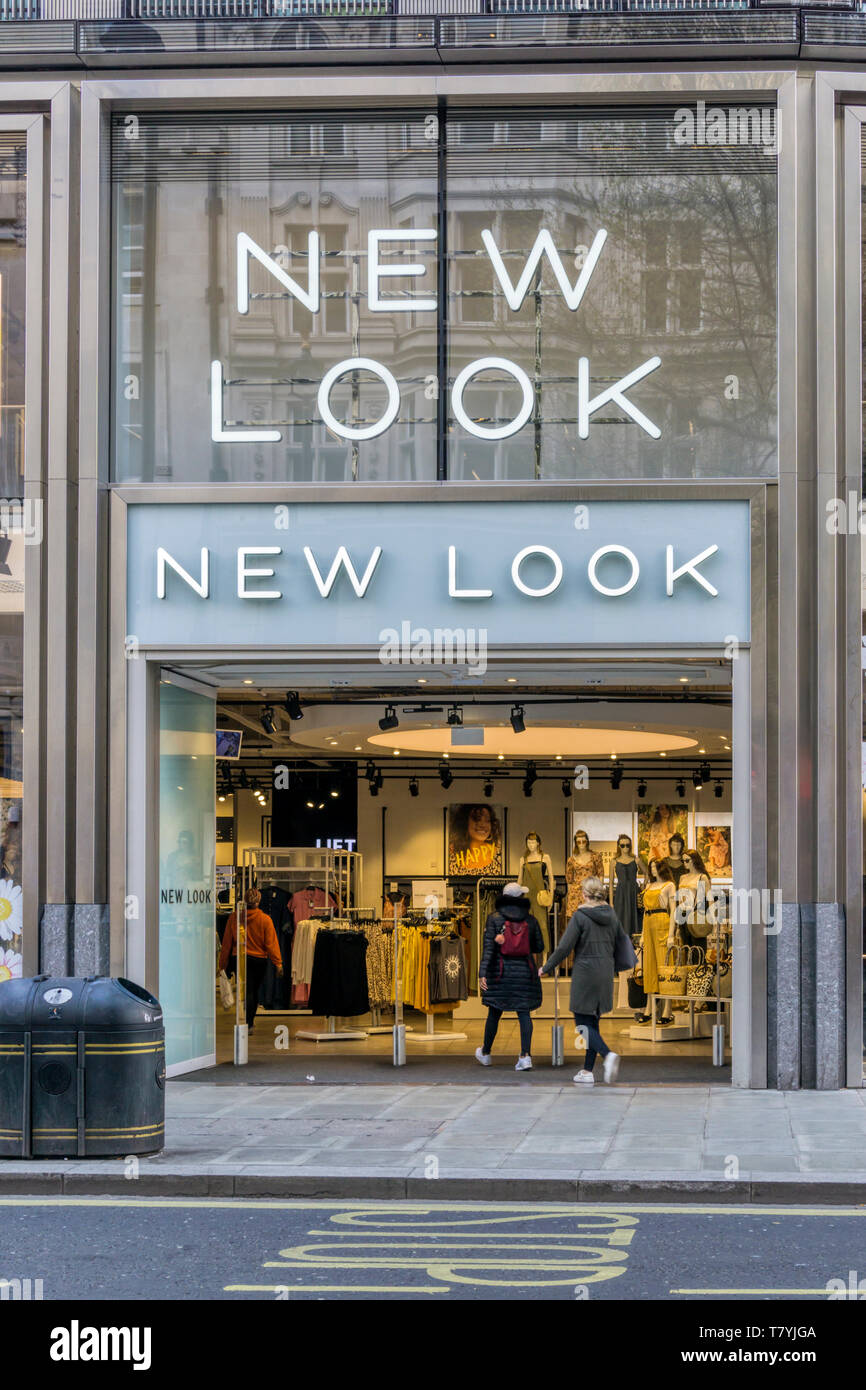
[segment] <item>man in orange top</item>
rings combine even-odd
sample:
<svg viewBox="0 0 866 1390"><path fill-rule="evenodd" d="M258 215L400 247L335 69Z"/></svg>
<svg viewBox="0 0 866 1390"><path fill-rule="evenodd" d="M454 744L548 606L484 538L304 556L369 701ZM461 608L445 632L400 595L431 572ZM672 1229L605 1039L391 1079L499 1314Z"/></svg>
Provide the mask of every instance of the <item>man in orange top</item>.
<svg viewBox="0 0 866 1390"><path fill-rule="evenodd" d="M279 973L283 974L282 961L278 941L272 919L259 909L260 894L257 888L249 888L245 894L246 914L246 945L247 967L246 990L246 1023L252 1032L258 1004L259 993L269 958ZM237 929L237 914L232 913L226 926L219 957L219 968L224 971L235 948Z"/></svg>

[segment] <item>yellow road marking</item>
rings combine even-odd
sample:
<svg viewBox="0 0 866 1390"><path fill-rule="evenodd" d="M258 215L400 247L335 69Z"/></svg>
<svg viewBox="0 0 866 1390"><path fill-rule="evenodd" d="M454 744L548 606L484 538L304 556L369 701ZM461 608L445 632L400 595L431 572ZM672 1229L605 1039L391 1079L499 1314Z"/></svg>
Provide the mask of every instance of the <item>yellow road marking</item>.
<svg viewBox="0 0 866 1390"><path fill-rule="evenodd" d="M838 1292L824 1288L816 1289L773 1288L720 1289L705 1288L699 1289L670 1289L671 1294L702 1294L707 1295L730 1294L752 1295L765 1294L777 1296L782 1295L809 1295L820 1294L828 1297L833 1292L838 1298Z"/></svg>
<svg viewBox="0 0 866 1390"><path fill-rule="evenodd" d="M389 1212L398 1209L401 1215L423 1214L435 1217L442 1212L466 1211L478 1218L479 1202L430 1201L422 1205L397 1199L323 1199L211 1198L79 1197L47 1196L0 1196L0 1206L80 1206L111 1207L238 1209L260 1210ZM526 1203L503 1203L494 1201L489 1204L491 1212L510 1212L540 1219L561 1217L612 1216L618 1213L687 1216L764 1216L791 1217L866 1216L866 1204L855 1206L788 1207L748 1205L676 1205L620 1203L551 1205L546 1209L534 1203L528 1212ZM142 1166L141 1176L150 1176L150 1169ZM119 1157L105 1162L119 1164L124 1160Z"/></svg>
<svg viewBox="0 0 866 1390"><path fill-rule="evenodd" d="M342 1292L365 1293L398 1293L448 1294L450 1290L446 1287L409 1286L341 1285L300 1285L272 1284L250 1285L238 1284L223 1287L223 1291L232 1292L272 1292L287 1290L291 1293L333 1293Z"/></svg>

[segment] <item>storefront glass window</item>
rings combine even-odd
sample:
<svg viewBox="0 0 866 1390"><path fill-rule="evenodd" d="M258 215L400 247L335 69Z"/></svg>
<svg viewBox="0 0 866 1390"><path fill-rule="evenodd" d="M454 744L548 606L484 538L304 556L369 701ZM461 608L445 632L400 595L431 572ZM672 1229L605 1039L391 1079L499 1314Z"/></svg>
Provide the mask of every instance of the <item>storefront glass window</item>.
<svg viewBox="0 0 866 1390"><path fill-rule="evenodd" d="M215 712L213 700L165 682L160 687L159 942L159 996L166 1018L166 1066L180 1070L214 1054L215 964Z"/></svg>
<svg viewBox="0 0 866 1390"><path fill-rule="evenodd" d="M25 254L26 250L25 143L20 137L0 136L0 981L23 975L22 806L24 560L25 544L41 542L41 519L37 505L24 506Z"/></svg>
<svg viewBox="0 0 866 1390"><path fill-rule="evenodd" d="M234 480L306 482L612 478L769 477L777 472L776 321L777 202L774 110L756 107L666 110L406 113L372 121L354 115L116 116L113 130L115 367L114 374L114 470L116 481L211 482Z"/></svg>

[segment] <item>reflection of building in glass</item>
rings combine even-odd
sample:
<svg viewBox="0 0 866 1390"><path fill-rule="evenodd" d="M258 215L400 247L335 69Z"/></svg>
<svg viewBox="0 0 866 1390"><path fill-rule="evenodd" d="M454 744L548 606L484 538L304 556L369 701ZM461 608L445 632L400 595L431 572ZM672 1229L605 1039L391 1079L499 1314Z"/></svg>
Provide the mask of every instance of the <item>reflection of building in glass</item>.
<svg viewBox="0 0 866 1390"><path fill-rule="evenodd" d="M431 479L445 471L453 478L768 476L775 472L775 158L759 148L674 146L670 113L532 112L517 119L458 112L442 121L419 114L390 120L204 117L194 124L153 115L135 143L115 133L115 205L119 228L119 355L116 371L118 477L314 481ZM370 439L344 439L321 419L318 384L338 362L364 357L382 365L398 382L399 408L392 426ZM592 398L657 355L662 365L633 388L634 405L662 431L656 440L614 402L593 414L587 439L578 437L578 361L586 358ZM388 407L387 387L373 372L354 368L336 380L328 400L335 419L353 430L374 426ZM319 301L314 312L253 257L248 313L237 306L237 235L242 231L302 288L311 284L310 233L319 235ZM542 256L518 307L508 304L503 276L516 287L541 231L549 233L568 285L575 285L596 234L608 234L576 310L568 308L548 257ZM531 383L535 408L518 432L504 434L522 405L520 383L498 367L480 371L467 385L463 404L476 433L454 418L450 393L456 376L471 362L493 356L515 363ZM209 366L223 364L223 428L280 431L281 440L236 444L210 441ZM369 232L390 229L397 234L435 230L436 238L384 241L380 246L382 313L369 305ZM481 235L488 233L502 260L498 275ZM437 302L437 309L406 309L411 297Z"/></svg>

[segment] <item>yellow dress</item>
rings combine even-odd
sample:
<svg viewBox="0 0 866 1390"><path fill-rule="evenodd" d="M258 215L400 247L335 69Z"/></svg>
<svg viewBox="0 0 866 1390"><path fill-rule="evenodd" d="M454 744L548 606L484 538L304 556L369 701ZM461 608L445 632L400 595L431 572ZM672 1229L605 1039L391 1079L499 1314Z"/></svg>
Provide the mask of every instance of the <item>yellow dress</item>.
<svg viewBox="0 0 866 1390"><path fill-rule="evenodd" d="M663 965L670 924L670 910L662 906L660 900L666 884L655 884L644 888L644 911L642 935L643 986L646 993L655 993L658 988L658 971Z"/></svg>

